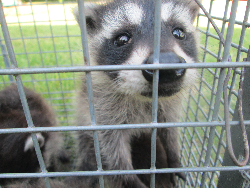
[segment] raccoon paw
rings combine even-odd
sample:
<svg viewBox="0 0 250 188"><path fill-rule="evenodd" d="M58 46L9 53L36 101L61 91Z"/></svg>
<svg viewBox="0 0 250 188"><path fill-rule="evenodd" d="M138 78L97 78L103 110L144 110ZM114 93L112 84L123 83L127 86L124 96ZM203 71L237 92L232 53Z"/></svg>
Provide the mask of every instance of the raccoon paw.
<svg viewBox="0 0 250 188"><path fill-rule="evenodd" d="M185 181L186 181L186 174L183 172L178 172L176 173L174 174Z"/></svg>

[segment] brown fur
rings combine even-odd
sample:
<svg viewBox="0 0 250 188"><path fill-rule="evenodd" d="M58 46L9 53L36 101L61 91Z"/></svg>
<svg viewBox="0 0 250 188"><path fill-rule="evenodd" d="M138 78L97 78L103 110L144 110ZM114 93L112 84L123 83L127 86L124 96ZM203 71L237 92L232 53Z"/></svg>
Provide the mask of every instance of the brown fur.
<svg viewBox="0 0 250 188"><path fill-rule="evenodd" d="M28 133L16 133L14 134L0 134L0 173L19 173L36 172L40 169L37 157L34 148L30 148L24 152L25 144L31 135ZM0 129L11 128L24 128L28 127L21 102L16 85L12 83L12 85L6 88L0 92ZM24 88L28 104L33 122L36 127L49 127L57 125L55 115L51 107L46 103L42 97L30 89ZM66 162L68 161L68 157L66 153L60 149L62 143L62 139L59 133L55 132L51 132L45 133L40 133L44 139L44 144L40 148L42 152L46 167L48 171L54 171L58 170L59 165L58 160ZM8 182L9 179L0 179L1 184Z"/></svg>

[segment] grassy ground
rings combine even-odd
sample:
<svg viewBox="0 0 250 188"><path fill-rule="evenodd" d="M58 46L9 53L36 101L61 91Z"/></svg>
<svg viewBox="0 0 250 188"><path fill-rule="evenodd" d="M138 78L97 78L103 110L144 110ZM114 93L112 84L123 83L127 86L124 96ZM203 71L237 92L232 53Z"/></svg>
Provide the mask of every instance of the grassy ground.
<svg viewBox="0 0 250 188"><path fill-rule="evenodd" d="M9 30L19 68L38 67L62 67L76 65L83 65L83 57L81 49L80 31L78 26L74 25L67 26L60 26L56 25L51 27L39 25L35 27L33 26L10 26ZM68 120L72 114L72 99L74 95L75 81L77 74L71 73L63 73L59 74L45 74L23 75L21 76L25 86L34 89L38 92L43 94L43 96L49 100L53 106L58 112L60 121L62 121L67 124ZM9 82L8 76L0 76L0 82L5 83ZM5 68L4 62L2 56L0 58L0 67ZM5 84L0 84L1 89ZM67 37L68 35L72 37Z"/></svg>

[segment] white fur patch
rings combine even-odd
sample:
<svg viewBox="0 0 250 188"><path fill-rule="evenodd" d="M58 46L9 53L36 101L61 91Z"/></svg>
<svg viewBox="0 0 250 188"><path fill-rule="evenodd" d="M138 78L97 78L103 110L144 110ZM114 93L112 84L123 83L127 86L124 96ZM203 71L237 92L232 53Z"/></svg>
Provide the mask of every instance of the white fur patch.
<svg viewBox="0 0 250 188"><path fill-rule="evenodd" d="M166 22L173 16L174 17L185 26L186 31L191 32L195 31L195 27L194 29L192 22L192 18L190 14L190 11L188 7L178 6L174 6L174 4L172 3L167 3L162 5L162 9L161 16L163 21Z"/></svg>
<svg viewBox="0 0 250 188"><path fill-rule="evenodd" d="M169 18L170 18L172 14L172 10L174 7L173 3L165 3L167 4L163 4L161 10L162 8L161 13L161 17L163 21L167 22Z"/></svg>
<svg viewBox="0 0 250 188"><path fill-rule="evenodd" d="M173 47L174 52L178 55L184 58L187 64L188 63L194 63L194 59L187 55L178 44L175 44Z"/></svg>
<svg viewBox="0 0 250 188"><path fill-rule="evenodd" d="M128 3L124 5L125 14L127 18L128 18L131 23L136 24L140 24L142 20L143 16L143 12L141 8L137 5L132 3Z"/></svg>
<svg viewBox="0 0 250 188"><path fill-rule="evenodd" d="M148 88L148 83L144 77L141 70L121 70L119 74L119 78L117 78L121 81L117 84L119 84L119 90L124 93L131 94L141 93L143 91ZM137 47L135 49L130 57L126 63L126 64L131 65L138 65L142 64L145 59L150 55L150 51L148 48L144 47Z"/></svg>
<svg viewBox="0 0 250 188"><path fill-rule="evenodd" d="M31 136L29 136L26 140L24 148L24 152L26 152L30 149L33 149L34 147L33 141ZM37 133L36 136L39 143L39 146L42 147L44 145L45 141L45 140L41 133Z"/></svg>
<svg viewBox="0 0 250 188"><path fill-rule="evenodd" d="M122 27L123 14L120 13L122 13L120 8L118 8L114 14L114 12L110 12L106 15L104 17L105 23L102 24L102 25L104 29L100 33L107 38L111 38L113 32L121 27Z"/></svg>
<svg viewBox="0 0 250 188"><path fill-rule="evenodd" d="M178 55L185 59L186 63L195 63L194 59L189 56L182 50L178 44L175 44L173 48L174 52ZM197 72L196 69L186 69L186 74L184 75L188 78L196 77L195 76Z"/></svg>
<svg viewBox="0 0 250 188"><path fill-rule="evenodd" d="M129 20L131 24L140 24L142 20L143 16L143 10L137 5L133 3L128 3L121 7L118 7L116 11L115 12L111 11L104 16L105 23L103 23L103 28L105 29L101 31L101 37L110 38L112 37L112 33L120 28L124 25L124 20L128 19Z"/></svg>

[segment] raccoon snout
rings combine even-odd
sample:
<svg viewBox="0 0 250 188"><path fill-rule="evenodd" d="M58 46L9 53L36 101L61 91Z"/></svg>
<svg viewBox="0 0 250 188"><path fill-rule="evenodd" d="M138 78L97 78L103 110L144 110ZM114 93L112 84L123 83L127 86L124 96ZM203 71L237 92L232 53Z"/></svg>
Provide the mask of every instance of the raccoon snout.
<svg viewBox="0 0 250 188"><path fill-rule="evenodd" d="M171 69L167 70L160 70L159 73L159 83L166 83L173 82L179 79L185 74L186 70L184 69ZM159 62L160 64L177 63L186 63L186 61L184 59L173 52L163 52L165 53L160 53ZM142 70L143 75L147 81L152 82L153 80L153 70ZM153 58L153 54L152 54L145 60L143 64L153 64L154 59Z"/></svg>

